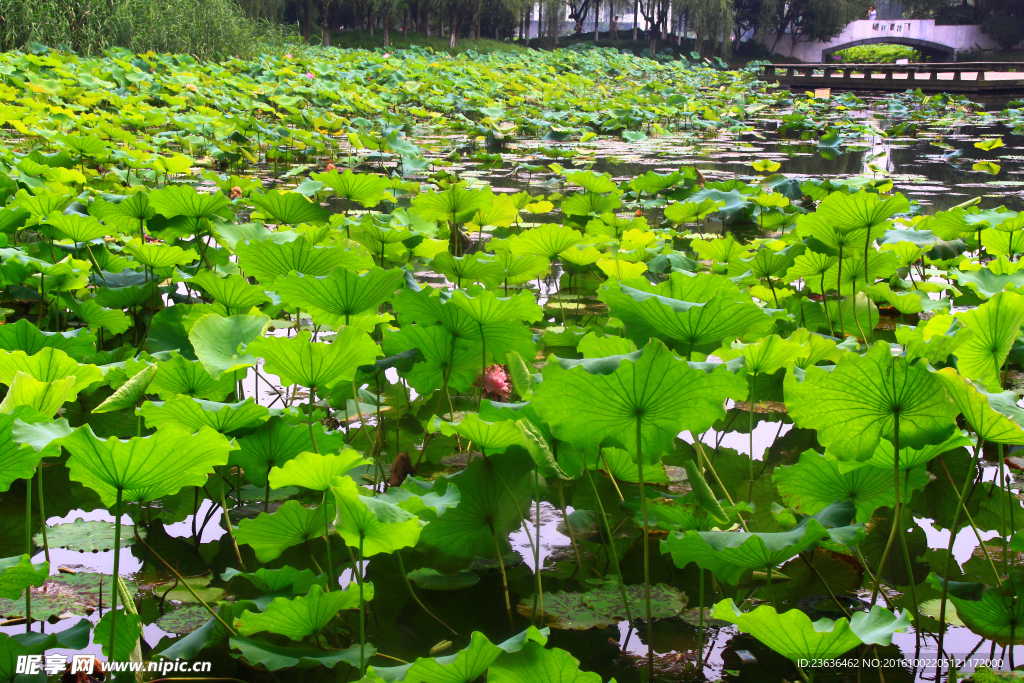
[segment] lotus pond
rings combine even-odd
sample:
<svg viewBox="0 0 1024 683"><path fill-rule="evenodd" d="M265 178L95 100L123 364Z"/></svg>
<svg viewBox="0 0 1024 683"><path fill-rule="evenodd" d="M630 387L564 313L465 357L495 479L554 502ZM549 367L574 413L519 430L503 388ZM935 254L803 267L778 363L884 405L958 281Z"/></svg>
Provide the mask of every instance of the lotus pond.
<svg viewBox="0 0 1024 683"><path fill-rule="evenodd" d="M1015 680L1024 593L1020 446L1024 444L1024 293L1023 111L1014 101L993 110L954 96L814 97L767 88L749 71L724 71L701 59L660 63L601 50L438 56L422 49L385 53L310 50L211 64L180 56L115 52L92 59L38 47L1 55L0 254L4 324L0 326L0 546L0 680L45 681L48 671L24 672L25 656L39 656L60 679L66 654L89 652L111 662L209 662L208 672L176 669L169 680L460 682L736 681L974 679ZM967 662L937 669L938 652Z"/></svg>

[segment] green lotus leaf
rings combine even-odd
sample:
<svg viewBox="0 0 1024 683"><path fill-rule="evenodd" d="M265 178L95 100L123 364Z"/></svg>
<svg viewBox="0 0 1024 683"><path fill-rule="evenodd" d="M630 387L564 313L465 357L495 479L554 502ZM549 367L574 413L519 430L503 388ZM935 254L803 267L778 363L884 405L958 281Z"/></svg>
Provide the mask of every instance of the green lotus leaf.
<svg viewBox="0 0 1024 683"><path fill-rule="evenodd" d="M305 425L288 425L279 417L273 417L253 432L237 439L239 450L233 451L230 457L230 464L243 469L246 480L257 486L266 486L268 482L268 475L275 466L281 467L302 453L315 451L309 428ZM316 447L324 453L339 452L345 447L343 432L325 432L322 425L314 423L313 430Z"/></svg>
<svg viewBox="0 0 1024 683"><path fill-rule="evenodd" d="M495 683L531 683L537 681L549 681L553 683L599 683L603 679L598 673L580 671L579 661L568 652L558 648L545 649L540 643L532 642L526 644L521 651L514 655L502 655L488 671L488 681Z"/></svg>
<svg viewBox="0 0 1024 683"><path fill-rule="evenodd" d="M771 374L782 368L790 367L809 354L811 349L804 347L795 341L782 339L776 335L771 335L756 343L744 345L741 350L743 355L745 368L748 373L759 374Z"/></svg>
<svg viewBox="0 0 1024 683"><path fill-rule="evenodd" d="M65 402L74 400L77 393L74 387L77 378L73 376L51 382L42 382L37 380L28 373L18 372L10 382L7 393L0 405L0 414L8 414L23 406L29 407L42 414L50 416L56 415Z"/></svg>
<svg viewBox="0 0 1024 683"><path fill-rule="evenodd" d="M385 329L383 335L384 354L395 355L413 350L418 350L417 360L410 370L399 370L399 374L419 393L426 394L443 388L445 371L448 371L448 385L455 391L463 391L470 387L479 375L481 368L481 355L478 345L466 340L456 338L440 325L423 325L407 324L396 330Z"/></svg>
<svg viewBox="0 0 1024 683"><path fill-rule="evenodd" d="M982 299L989 299L1002 291L1009 291L1019 293L1024 290L1024 269L1006 273L995 273L991 267L983 267L977 270L965 271L951 271L960 285L964 285L975 292Z"/></svg>
<svg viewBox="0 0 1024 683"><path fill-rule="evenodd" d="M232 374L223 374L216 380L208 373L201 362L188 359L181 355L173 355L169 360L156 363L158 370L148 390L155 393L164 401L180 396L184 396L213 401L221 401L236 390L236 380Z"/></svg>
<svg viewBox="0 0 1024 683"><path fill-rule="evenodd" d="M583 234L569 226L553 224L545 224L539 227L527 230L509 239L509 245L510 253L514 256L540 256L550 260L572 247L585 241Z"/></svg>
<svg viewBox="0 0 1024 683"><path fill-rule="evenodd" d="M329 212L318 203L311 201L303 195L297 192L287 192L271 190L264 194L252 194L251 199L261 214L271 222L290 225L297 225L301 223L320 224L327 223L330 216Z"/></svg>
<svg viewBox="0 0 1024 683"><path fill-rule="evenodd" d="M318 585L324 582L324 576L318 577L309 569L299 570L287 565L279 569L273 569L261 568L251 573L241 572L232 568L227 569L221 576L222 580L229 581L237 577L243 578L250 582L257 590L264 594L286 591L296 594L305 595L314 584ZM260 600L265 600L265 596Z"/></svg>
<svg viewBox="0 0 1024 683"><path fill-rule="evenodd" d="M532 461L525 453L507 452L502 454L471 460L465 470L439 480L454 485L462 496L458 506L447 509L443 515L438 515L431 509L424 510L419 516L429 522L420 535L419 546L435 554L435 569L462 568L475 556L495 558L497 545L503 554L509 552L508 534L519 527L527 510L533 485L532 476Z"/></svg>
<svg viewBox="0 0 1024 683"><path fill-rule="evenodd" d="M165 614L156 620L156 624L165 632L177 635L186 635L202 627L209 620L210 615L206 608L201 606L192 606L190 607L180 607Z"/></svg>
<svg viewBox="0 0 1024 683"><path fill-rule="evenodd" d="M908 614L903 613L898 617L876 605L868 613L860 612L853 615L852 622L844 618L834 621L827 619L813 621L800 610L792 609L779 615L772 606L763 605L747 613L740 612L731 598L720 602L715 607L712 617L736 624L740 631L749 633L775 651L792 660L805 659L833 659L864 643L889 644L894 632L907 630L910 623Z"/></svg>
<svg viewBox="0 0 1024 683"><path fill-rule="evenodd" d="M342 476L353 469L362 466L369 465L371 461L364 459L358 451L345 449L338 454L323 454L307 452L301 453L281 466L272 468L269 475L269 483L272 488L283 488L287 486L299 486L316 491L327 491L330 487L333 478Z"/></svg>
<svg viewBox="0 0 1024 683"><path fill-rule="evenodd" d="M142 617L123 608L119 608L116 612L107 611L95 626L93 633L94 642L100 643L102 653L108 657L110 661L129 661L138 646L139 640L143 633ZM117 624L114 633L113 653L110 651L111 633L115 616Z"/></svg>
<svg viewBox="0 0 1024 683"><path fill-rule="evenodd" d="M268 316L260 315L238 315L226 317L215 314L207 314L200 318L193 326L188 335L197 356L205 369L214 380L220 379L222 375L256 365L257 359L253 352L248 352L246 347L261 337L270 320Z"/></svg>
<svg viewBox="0 0 1024 683"><path fill-rule="evenodd" d="M482 190L469 190L459 185L455 185L449 189L437 192L420 193L413 199L412 204L413 211L426 221L446 221L458 223L464 223L471 220L476 212L488 206L494 199L493 195L489 188Z"/></svg>
<svg viewBox="0 0 1024 683"><path fill-rule="evenodd" d="M10 385L17 373L27 373L40 382L50 382L74 376L73 392L76 394L93 384L101 382L104 374L97 366L88 364L84 365L78 363L58 348L47 347L40 350L32 356L18 350L11 352L0 350L0 382Z"/></svg>
<svg viewBox="0 0 1024 683"><path fill-rule="evenodd" d="M267 239L237 244L235 251L240 269L247 275L256 277L258 281L269 288L275 280L293 271L312 276L326 276L336 268L342 266L355 270L359 270L373 266L372 260L367 253L340 247L317 247L303 235L295 240L279 244Z"/></svg>
<svg viewBox="0 0 1024 683"><path fill-rule="evenodd" d="M719 203L709 198L705 198L700 202L674 202L665 207L664 212L665 219L674 224L695 223L705 218L719 209Z"/></svg>
<svg viewBox="0 0 1024 683"><path fill-rule="evenodd" d="M955 431L952 436L940 443L925 446L920 449L901 447L899 457L899 467L906 477L906 472L927 464L940 455L952 450L973 445L972 441ZM838 460L839 472L848 472L863 466L869 466L884 470L891 475L894 469L894 444L886 439L881 439L870 459L866 461L850 461ZM837 460L831 452L827 450L825 456L832 460Z"/></svg>
<svg viewBox="0 0 1024 683"><path fill-rule="evenodd" d="M251 546L260 562L269 562L280 556L288 548L323 536L327 533L326 514L323 506L311 509L294 500L289 500L272 513L262 513L254 519L244 519L239 522L235 535L237 543Z"/></svg>
<svg viewBox="0 0 1024 683"><path fill-rule="evenodd" d="M895 215L910 212L909 201L900 193L884 199L877 193L863 192L849 194L835 191L820 202L813 216L823 221L840 233L869 229L873 231L879 226L888 226L888 220Z"/></svg>
<svg viewBox="0 0 1024 683"><path fill-rule="evenodd" d="M564 214L577 216L598 215L609 213L622 206L622 201L619 193L607 194L602 194L590 192L586 192L572 195L563 201L561 207Z"/></svg>
<svg viewBox="0 0 1024 683"><path fill-rule="evenodd" d="M977 383L962 377L952 368L943 368L934 374L940 380L973 432L984 441L1011 444L1024 444L1024 411L1017 404L1017 392L1010 391L990 393Z"/></svg>
<svg viewBox="0 0 1024 683"><path fill-rule="evenodd" d="M622 596L622 592L616 583L609 582L603 586L581 593L569 593L561 591L554 593L544 593L543 603L545 623L550 627L565 630L585 630L591 628L603 628L628 618L627 611ZM650 588L652 618L669 618L677 616L686 606L687 598L679 589L665 584L654 584ZM629 614L643 614L645 607L645 590L643 584L624 587L630 604ZM532 616L533 600L525 597L518 605L519 612L525 616Z"/></svg>
<svg viewBox="0 0 1024 683"><path fill-rule="evenodd" d="M118 489L123 490L124 500L131 502L147 502L176 493L185 486L203 486L215 466L226 465L231 445L225 437L206 426L194 434L189 429L172 423L150 436L121 440L114 437L104 440L98 438L89 426L83 426L58 441L71 455L67 462L71 480L79 482L97 492L105 505L110 508L116 503Z"/></svg>
<svg viewBox="0 0 1024 683"><path fill-rule="evenodd" d="M107 551L113 549L115 545L115 526L113 522L101 521L86 521L79 517L74 522L55 525L47 527L47 541L50 547L66 548L73 551L82 552L94 552ZM120 541L120 547L127 547L135 543L134 537L130 534L122 534ZM36 546L43 547L43 537L40 533L33 536L33 542ZM144 539L148 533L146 529L140 528L139 533Z"/></svg>
<svg viewBox="0 0 1024 683"><path fill-rule="evenodd" d="M481 420L477 414L469 413L458 423L438 421L437 426L442 434L449 436L457 434L470 441L486 454L503 452L511 446L525 446L522 433L515 422L507 421L502 421L491 423Z"/></svg>
<svg viewBox="0 0 1024 683"><path fill-rule="evenodd" d="M22 208L28 211L34 222L41 222L54 211L62 212L70 205L74 198L72 194L65 194L51 190L47 188L37 194L31 194L24 190L19 190L10 204L10 208Z"/></svg>
<svg viewBox="0 0 1024 683"><path fill-rule="evenodd" d="M744 302L734 300L726 291L718 292L706 302L683 301L640 290L618 282L603 285L598 298L607 303L612 314L626 324L626 336L640 346L653 337L669 343L689 356L693 351L718 346L725 339L738 336L756 336L769 332L775 323L773 316L750 301Z"/></svg>
<svg viewBox="0 0 1024 683"><path fill-rule="evenodd" d="M517 286L544 276L550 271L550 259L537 255L530 255L518 256L509 252L502 252L495 255L497 262L501 269L502 275L500 280L510 285ZM561 252L560 257L563 261L567 260L565 256L566 252ZM595 258L589 263L595 263L599 259Z"/></svg>
<svg viewBox="0 0 1024 683"><path fill-rule="evenodd" d="M391 186L390 180L375 174L362 173L356 174L347 168L343 173L333 170L323 173L315 173L310 176L314 181L323 183L326 189L330 189L337 197L345 199L349 202L357 202L365 208L371 208L387 197L387 192Z"/></svg>
<svg viewBox="0 0 1024 683"><path fill-rule="evenodd" d="M357 584L351 583L346 590L337 590L326 592L318 585L313 585L305 596L290 599L282 597L275 598L263 612L246 611L234 620L233 626L240 635L247 636L263 632L268 632L284 636L294 641L319 633L334 619L338 612L348 609L359 609L360 595ZM373 600L373 583L364 584L365 600Z"/></svg>
<svg viewBox="0 0 1024 683"><path fill-rule="evenodd" d="M1017 627L1024 615L1024 605L1019 597L1024 591L1024 575L1014 570L1000 588L987 588L978 599L969 599L951 593L949 599L955 607L957 616L973 632L998 644L1007 645L1016 645L1024 642L1024 636Z"/></svg>
<svg viewBox="0 0 1024 683"><path fill-rule="evenodd" d="M0 349L11 352L19 350L31 356L35 355L44 348L54 348L62 350L70 357L79 362L96 351L96 335L86 330L76 330L64 332L53 332L41 331L27 319L23 318L0 327Z"/></svg>
<svg viewBox="0 0 1024 683"><path fill-rule="evenodd" d="M47 225L52 226L61 237L77 242L90 242L110 235L113 231L102 223L96 218L89 216L83 216L79 214L66 214L58 212L53 212L46 219Z"/></svg>
<svg viewBox="0 0 1024 683"><path fill-rule="evenodd" d="M219 277L210 270L201 270L186 283L190 286L197 286L216 302L226 308L226 312L229 316L232 310L241 312L271 302L269 298L260 286L249 284L241 275L229 275L223 278Z"/></svg>
<svg viewBox="0 0 1024 683"><path fill-rule="evenodd" d="M1008 292L1002 292L994 296L977 308L958 313L956 317L975 334L956 350L958 371L965 377L979 381L990 393L1001 390L1000 373L1006 358L1021 332L1021 325L1024 321L1024 296Z"/></svg>
<svg viewBox="0 0 1024 683"><path fill-rule="evenodd" d="M144 243L140 240L136 239L127 243L124 248L124 252L130 255L137 261L153 269L158 269L190 264L195 261L199 260L199 255L192 249L184 250L179 247L153 243Z"/></svg>
<svg viewBox="0 0 1024 683"><path fill-rule="evenodd" d="M489 288L495 287L504 280L506 272L499 257L492 257L485 254L477 253L469 254L463 257L456 257L446 252L441 252L430 263L431 270L444 276L459 287L466 283L480 283Z"/></svg>
<svg viewBox="0 0 1024 683"><path fill-rule="evenodd" d="M194 218L209 218L219 215L223 215L224 210L230 210L230 203L227 197L220 192L208 193L199 193L192 187L188 185L174 185L157 190L151 191L148 196L149 203L155 211L168 218L179 216Z"/></svg>
<svg viewBox="0 0 1024 683"><path fill-rule="evenodd" d="M221 403L180 396L164 402L145 402L138 411L150 428L161 428L168 424L180 424L194 431L207 426L224 435L245 430L250 430L267 421L271 415L268 409L255 403L251 397L242 402L234 403Z"/></svg>
<svg viewBox="0 0 1024 683"><path fill-rule="evenodd" d="M123 410L136 407L141 403L150 384L159 370L155 365L148 365L133 376L116 390L113 394L92 410L93 414Z"/></svg>
<svg viewBox="0 0 1024 683"><path fill-rule="evenodd" d="M921 364L914 364L901 357L892 357L888 343L877 342L864 356L845 354L831 372L817 367L809 367L802 382L795 372L788 374L785 380L786 407L797 426L817 430L819 440L840 460L866 460L871 457L881 438L894 439L895 418L898 416L900 447L918 448L943 442L954 432L957 409L949 399L939 380Z"/></svg>
<svg viewBox="0 0 1024 683"><path fill-rule="evenodd" d="M773 479L786 504L800 514L811 515L818 513L837 500L851 499L856 507L855 522L864 523L870 521L876 509L880 507L892 507L895 503L891 462L888 470L878 467L861 467L844 473L839 462L831 461L814 451L806 451L801 456L798 464L777 469L773 475ZM929 482L929 475L923 467L917 466L908 472L905 480L901 481L901 495L907 503L913 491L921 489Z"/></svg>
<svg viewBox="0 0 1024 683"><path fill-rule="evenodd" d="M133 321L121 310L105 308L92 299L81 301L68 296L61 296L61 303L69 310L70 314L82 321L90 330L95 331L101 328L105 328L115 335L123 333L133 325Z"/></svg>
<svg viewBox="0 0 1024 683"><path fill-rule="evenodd" d="M298 646L290 644L286 646L277 645L264 640L236 637L230 637L230 646L239 651L241 656L254 665L258 664L263 666L269 671L276 671L284 669L308 669L322 666L333 671L342 661L354 667L360 666L361 656L368 660L376 651L372 645L367 644L362 648L357 644L341 650L331 650L309 645Z"/></svg>
<svg viewBox="0 0 1024 683"><path fill-rule="evenodd" d="M600 174L593 171L576 171L566 174L566 180L567 182L581 187L588 192L601 193L608 193L616 191L618 189L611 176L606 173Z"/></svg>
<svg viewBox="0 0 1024 683"><path fill-rule="evenodd" d="M335 328L349 324L350 317L376 312L379 306L391 298L404 280L404 273L401 269L385 270L375 266L364 274L358 274L345 267L338 267L325 277L300 274L288 275L277 280L274 285L276 291L281 297L285 308L297 308L312 311L314 319Z"/></svg>
<svg viewBox="0 0 1024 683"><path fill-rule="evenodd" d="M450 508L458 505L461 500L461 495L458 488L449 482L445 482L443 493L436 491L437 482L427 482L410 475L400 486L388 488L387 492L377 497L419 516L442 515Z"/></svg>
<svg viewBox="0 0 1024 683"><path fill-rule="evenodd" d="M619 446L636 456L638 447L642 448L645 462L657 462L661 455L672 450L672 440L682 430L704 431L717 419L724 418L726 398L738 400L746 396L746 383L743 377L734 375L724 364L707 373L680 360L662 342L654 340L637 353L579 361L557 359L544 365L544 379L534 391L534 405L557 438L573 443L588 451L595 451L604 444ZM594 396L601 396L603 401L595 402Z"/></svg>
<svg viewBox="0 0 1024 683"><path fill-rule="evenodd" d="M379 498L362 496L354 480L349 477L336 477L331 482L331 489L336 503L337 515L335 522L335 529L349 547L360 549L361 557L368 557L382 553L391 553L403 548L416 546L424 523L415 515Z"/></svg>
<svg viewBox="0 0 1024 683"><path fill-rule="evenodd" d="M167 648L159 652L155 652L152 656L170 659L195 659L203 649L226 642L230 636L230 632L218 619L210 618L202 626L183 637L175 641ZM232 624L233 620L247 609L251 609L255 604L250 601L244 600L233 603L222 603L217 606L217 615L227 624Z"/></svg>
<svg viewBox="0 0 1024 683"><path fill-rule="evenodd" d="M446 591L459 590L471 587L479 583L480 577L470 572L463 571L453 575L446 575L429 568L421 568L408 573L406 577L421 589Z"/></svg>
<svg viewBox="0 0 1024 683"><path fill-rule="evenodd" d="M49 562L33 564L29 555L23 555L0 559L0 598L15 599L23 595L26 588L30 586L40 587L49 575Z"/></svg>
<svg viewBox="0 0 1024 683"><path fill-rule="evenodd" d="M267 372L277 375L283 384L296 384L315 389L329 390L340 384L351 382L360 366L371 364L382 354L378 346L366 332L352 327L344 327L339 329L332 343L311 342L311 333L305 330L292 337L261 337L249 344L247 351L265 359L264 366Z"/></svg>
<svg viewBox="0 0 1024 683"><path fill-rule="evenodd" d="M712 570L719 579L735 585L746 570L765 570L779 565L800 553L814 547L830 536L824 526L814 518L808 518L806 522L789 531L768 533L714 531L703 532L694 530L670 533L662 546L662 552L671 554L674 562L681 568L693 561L702 568Z"/></svg>

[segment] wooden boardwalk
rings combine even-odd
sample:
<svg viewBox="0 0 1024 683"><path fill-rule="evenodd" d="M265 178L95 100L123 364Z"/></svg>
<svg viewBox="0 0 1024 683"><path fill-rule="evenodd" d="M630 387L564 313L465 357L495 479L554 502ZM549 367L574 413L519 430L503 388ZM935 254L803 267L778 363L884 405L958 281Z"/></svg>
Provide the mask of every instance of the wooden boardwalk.
<svg viewBox="0 0 1024 683"><path fill-rule="evenodd" d="M829 87L833 90L900 91L919 88L924 92L944 92L962 94L1024 95L1024 63L972 62L933 64L778 64L761 66L758 80L778 84L783 87L810 90Z"/></svg>

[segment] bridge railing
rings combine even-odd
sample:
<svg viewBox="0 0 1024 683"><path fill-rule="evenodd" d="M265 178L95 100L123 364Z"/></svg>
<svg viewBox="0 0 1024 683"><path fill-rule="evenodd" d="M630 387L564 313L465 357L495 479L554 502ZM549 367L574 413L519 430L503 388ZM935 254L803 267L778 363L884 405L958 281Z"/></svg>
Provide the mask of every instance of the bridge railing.
<svg viewBox="0 0 1024 683"><path fill-rule="evenodd" d="M954 82L960 80L963 73L976 74L975 81L985 81L985 72L1019 72L1024 80L1024 63L1002 62L957 62L959 63L933 64L916 63L908 64L841 64L833 63L811 64L772 64L762 66L761 73L763 77L810 78L872 78L877 74L882 74L885 80L892 80L894 74L902 74L913 75L915 80L936 79L939 74L952 74ZM928 79L922 79L921 75L926 75Z"/></svg>

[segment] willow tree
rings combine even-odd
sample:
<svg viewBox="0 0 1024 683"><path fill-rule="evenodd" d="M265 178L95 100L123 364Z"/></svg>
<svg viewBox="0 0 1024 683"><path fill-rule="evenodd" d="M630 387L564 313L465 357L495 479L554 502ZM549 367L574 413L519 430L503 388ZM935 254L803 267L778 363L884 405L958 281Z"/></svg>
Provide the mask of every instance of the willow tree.
<svg viewBox="0 0 1024 683"><path fill-rule="evenodd" d="M724 56L729 54L731 47L730 37L733 29L735 10L734 0L680 0L679 11L685 15L686 29L695 34L695 50L702 53L711 53L718 52Z"/></svg>

